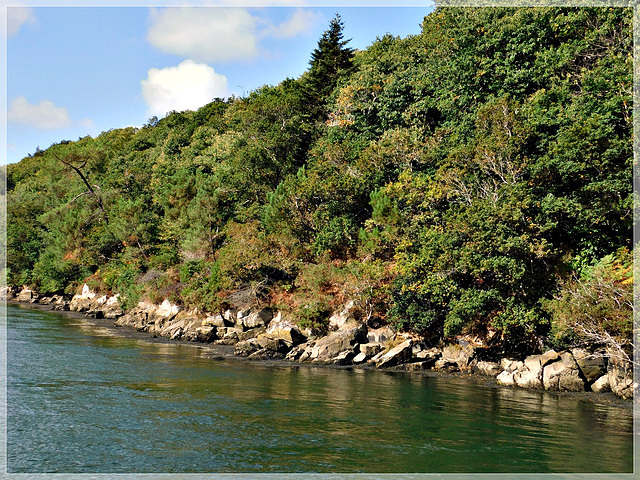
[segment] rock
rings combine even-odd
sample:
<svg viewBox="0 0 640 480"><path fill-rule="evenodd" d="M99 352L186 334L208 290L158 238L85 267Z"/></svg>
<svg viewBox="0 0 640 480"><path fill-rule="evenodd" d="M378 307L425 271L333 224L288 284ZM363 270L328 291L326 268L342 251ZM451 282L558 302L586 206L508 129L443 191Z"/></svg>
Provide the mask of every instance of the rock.
<svg viewBox="0 0 640 480"><path fill-rule="evenodd" d="M514 377L517 371L525 366L522 361L515 361L517 360L502 358L500 364L504 370L497 376L497 380L498 384L508 386L514 385L515 381Z"/></svg>
<svg viewBox="0 0 640 480"><path fill-rule="evenodd" d="M5 286L0 288L0 301L4 301L9 300L15 298L16 294L12 287L10 286Z"/></svg>
<svg viewBox="0 0 640 480"><path fill-rule="evenodd" d="M558 360L545 366L542 374L543 385L545 390L576 391L585 391L585 383L580 374L580 369L570 352L563 352Z"/></svg>
<svg viewBox="0 0 640 480"><path fill-rule="evenodd" d="M202 322L203 327L204 326L223 327L227 326L227 325L224 318L220 315L212 315L214 316L209 316L205 318Z"/></svg>
<svg viewBox="0 0 640 480"><path fill-rule="evenodd" d="M223 314L223 318L228 322L228 326L232 326L236 324L237 318L237 312L231 309L227 309Z"/></svg>
<svg viewBox="0 0 640 480"><path fill-rule="evenodd" d="M440 359L442 354L440 350L434 347L434 348L422 350L419 352L413 355L413 358L419 362L426 362L427 368L433 368L438 360Z"/></svg>
<svg viewBox="0 0 640 480"><path fill-rule="evenodd" d="M346 350L342 352L341 352L335 357L330 362L336 365L347 365L352 363L352 359L356 356L353 350Z"/></svg>
<svg viewBox="0 0 640 480"><path fill-rule="evenodd" d="M413 341L409 339L394 347L376 361L376 368L387 368L410 361L412 357L412 349Z"/></svg>
<svg viewBox="0 0 640 480"><path fill-rule="evenodd" d="M351 329L357 326L357 321L353 313L354 301L349 301L341 312L333 314L329 319L329 330L335 331L336 330L340 330Z"/></svg>
<svg viewBox="0 0 640 480"><path fill-rule="evenodd" d="M255 338L262 334L266 332L266 327L263 325L258 327L249 329L249 330L238 332L237 336L239 341L245 341L251 338Z"/></svg>
<svg viewBox="0 0 640 480"><path fill-rule="evenodd" d="M92 299L79 297L78 296L74 296L71 301L69 305L70 310L80 312L86 312L90 310L92 305Z"/></svg>
<svg viewBox="0 0 640 480"><path fill-rule="evenodd" d="M607 392L611 391L611 388L609 380L609 375L605 374L596 380L591 384L591 391L598 393Z"/></svg>
<svg viewBox="0 0 640 480"><path fill-rule="evenodd" d="M410 363L403 365L404 370L412 372L413 371L420 371L425 370L430 368L432 364L428 361L421 361L417 362Z"/></svg>
<svg viewBox="0 0 640 480"><path fill-rule="evenodd" d="M117 318L123 315L124 313L122 309L118 308L111 308L107 310L103 310L104 318L113 319Z"/></svg>
<svg viewBox="0 0 640 480"><path fill-rule="evenodd" d="M318 340L310 349L309 356L302 355L300 361L304 361L303 358L313 361L327 362L331 360L340 353L346 350L351 350L355 352L355 346L366 338L366 325L362 325L345 331L336 331Z"/></svg>
<svg viewBox="0 0 640 480"><path fill-rule="evenodd" d="M205 342L207 343L211 342L217 338L217 332L214 326L201 326L196 328L196 332L197 340L201 342Z"/></svg>
<svg viewBox="0 0 640 480"><path fill-rule="evenodd" d="M248 359L264 360L277 359L281 359L285 357L285 355L279 352L273 350L267 349L261 349L249 355Z"/></svg>
<svg viewBox="0 0 640 480"><path fill-rule="evenodd" d="M215 341L214 343L225 345L235 345L239 340L239 334L243 333L242 329L232 327L228 327L224 336L220 339Z"/></svg>
<svg viewBox="0 0 640 480"><path fill-rule="evenodd" d="M380 343L375 343L371 342L369 343L359 344L359 351L364 354L367 358L375 355L384 349Z"/></svg>
<svg viewBox="0 0 640 480"><path fill-rule="evenodd" d="M297 326L290 322L282 319L280 312L278 315L269 322L267 329L267 333L273 337L281 338L292 346L306 342L307 338L301 332Z"/></svg>
<svg viewBox="0 0 640 480"><path fill-rule="evenodd" d="M361 352L354 357L352 361L354 364L358 364L363 363L366 361L367 357L367 355Z"/></svg>
<svg viewBox="0 0 640 480"><path fill-rule="evenodd" d="M308 346L308 344L304 343L306 344L301 344L293 347L288 353L285 358L288 360L293 361L300 360L303 354Z"/></svg>
<svg viewBox="0 0 640 480"><path fill-rule="evenodd" d="M261 333L256 339L257 343L264 349L270 350L281 353L286 355L291 349L292 345L281 338L277 337L271 335L266 333Z"/></svg>
<svg viewBox="0 0 640 480"><path fill-rule="evenodd" d="M515 375L515 371L509 370L503 370L497 377L496 379L498 384L505 386L510 386L515 384L514 375Z"/></svg>
<svg viewBox="0 0 640 480"><path fill-rule="evenodd" d="M478 361L474 366L474 372L482 375L495 377L499 375L502 371L500 365L496 362L482 361Z"/></svg>
<svg viewBox="0 0 640 480"><path fill-rule="evenodd" d="M161 329L160 335L163 336L172 338L175 336L175 332L179 329L182 330L185 325L185 324L184 320L178 320L178 321L171 323L168 325L162 330Z"/></svg>
<svg viewBox="0 0 640 480"><path fill-rule="evenodd" d="M395 338L396 333L390 326L386 326L376 329L370 329L367 334L367 338L370 343L382 343L386 342L391 341Z"/></svg>
<svg viewBox="0 0 640 480"><path fill-rule="evenodd" d="M526 388L538 389L543 388L543 369L545 366L558 360L559 356L555 351L551 350L541 355L533 355L525 358L523 364L515 373L513 378L516 384L521 387Z"/></svg>
<svg viewBox="0 0 640 480"><path fill-rule="evenodd" d="M262 348L256 339L250 339L245 341L241 341L236 344L234 348L234 355L240 356L247 357L256 352L262 349Z"/></svg>
<svg viewBox="0 0 640 480"><path fill-rule="evenodd" d="M500 366L505 370L514 371L522 367L525 364L522 362L517 360L506 358L502 358L500 362Z"/></svg>
<svg viewBox="0 0 640 480"><path fill-rule="evenodd" d="M172 305L166 298L156 310L155 312L158 316L170 318L176 315L180 312L181 308L176 305Z"/></svg>
<svg viewBox="0 0 640 480"><path fill-rule="evenodd" d="M474 347L467 343L466 345L453 344L445 346L442 352L441 361L448 365L449 364L455 364L460 369L469 369L471 361L475 355L475 351Z"/></svg>
<svg viewBox="0 0 640 480"><path fill-rule="evenodd" d="M572 354L580 369L584 378L590 383L592 383L603 376L607 371L607 360L605 356L601 354L592 354L582 349L577 348L572 350Z"/></svg>
<svg viewBox="0 0 640 480"><path fill-rule="evenodd" d="M441 370L451 372L455 372L459 371L459 365L455 362L454 362L440 358L434 363L433 368L436 370Z"/></svg>
<svg viewBox="0 0 640 480"><path fill-rule="evenodd" d="M612 392L616 395L622 398L633 398L634 392L637 388L637 384L634 383L633 378L633 369L631 363L619 357L615 351L609 351L608 376L609 384Z"/></svg>
<svg viewBox="0 0 640 480"><path fill-rule="evenodd" d="M261 309L260 311L240 316L240 314L245 312L238 312L239 324L241 320L241 322L244 328L250 329L262 326L266 326L273 317L272 309Z"/></svg>

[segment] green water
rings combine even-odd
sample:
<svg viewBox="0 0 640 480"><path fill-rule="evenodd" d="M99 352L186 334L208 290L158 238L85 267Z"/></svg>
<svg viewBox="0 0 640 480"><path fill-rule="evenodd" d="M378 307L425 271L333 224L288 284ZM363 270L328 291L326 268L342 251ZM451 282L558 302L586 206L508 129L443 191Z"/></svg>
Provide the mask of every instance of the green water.
<svg viewBox="0 0 640 480"><path fill-rule="evenodd" d="M266 365L249 361L218 360L205 345L157 343L138 338L124 338L111 329L97 327L85 320L9 306L7 318L8 411L7 458L9 473L61 472L65 473L168 472L448 472L463 473L632 472L633 415L629 404L593 395L563 395L498 387L485 379L301 366Z"/></svg>

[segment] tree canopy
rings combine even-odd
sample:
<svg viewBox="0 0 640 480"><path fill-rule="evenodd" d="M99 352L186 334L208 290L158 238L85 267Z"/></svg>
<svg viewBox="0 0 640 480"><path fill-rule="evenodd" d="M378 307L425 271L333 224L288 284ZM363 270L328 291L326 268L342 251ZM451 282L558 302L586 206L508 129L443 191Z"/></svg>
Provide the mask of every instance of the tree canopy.
<svg viewBox="0 0 640 480"><path fill-rule="evenodd" d="M534 350L542 345L576 345L609 335L629 340L633 305L627 301L631 290L633 175L632 132L632 8L450 8L440 7L424 18L421 34L404 38L384 35L362 52L347 47L340 16L335 17L311 54L310 69L299 78L263 87L242 98L216 99L196 111L172 112L139 128L114 129L96 136L55 144L8 167L7 280L12 285L30 284L44 292L73 292L83 281L100 290L120 293L130 306L142 298L171 301L212 311L243 302L270 304L292 319L321 330L326 328L328 313L352 299L362 319L419 333L432 343L466 333L513 350ZM615 301L601 302L610 291Z"/></svg>

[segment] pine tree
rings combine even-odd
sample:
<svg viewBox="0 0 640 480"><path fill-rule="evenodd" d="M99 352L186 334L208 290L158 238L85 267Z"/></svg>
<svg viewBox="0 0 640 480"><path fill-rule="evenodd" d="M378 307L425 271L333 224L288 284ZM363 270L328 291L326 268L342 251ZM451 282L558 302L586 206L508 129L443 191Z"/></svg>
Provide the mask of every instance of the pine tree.
<svg viewBox="0 0 640 480"><path fill-rule="evenodd" d="M336 14L330 23L329 29L325 31L318 42L318 46L312 53L310 63L310 69L308 73L308 92L317 106L323 106L336 86L340 77L350 72L352 68L352 61L354 54L353 49L346 46L350 39L343 40L343 25L340 15Z"/></svg>

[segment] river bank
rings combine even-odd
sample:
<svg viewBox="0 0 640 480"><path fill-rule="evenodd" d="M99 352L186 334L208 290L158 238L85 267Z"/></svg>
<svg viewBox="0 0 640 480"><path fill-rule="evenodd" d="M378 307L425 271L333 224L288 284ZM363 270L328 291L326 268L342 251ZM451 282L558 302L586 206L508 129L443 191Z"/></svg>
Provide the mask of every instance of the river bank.
<svg viewBox="0 0 640 480"><path fill-rule="evenodd" d="M472 374L494 379L498 385L537 390L565 392L611 392L621 399L632 399L635 388L632 366L608 352L591 352L581 349L566 351L548 350L540 354L517 358L500 358L489 348L469 338L458 338L456 343L429 348L418 336L397 332L389 326L373 328L356 321L349 311L349 306L331 317L329 334L317 336L283 318L282 314L267 308L232 309L216 314L185 310L166 301L159 305L143 301L128 311L122 309L118 296L99 295L84 285L82 292L70 299L59 296L46 297L27 289L17 292L8 288L0 293L9 301L36 306L73 315L89 317L102 326L110 326L160 341L178 341L195 342L211 346L211 357L242 358L280 363L326 365L330 366L454 374Z"/></svg>

